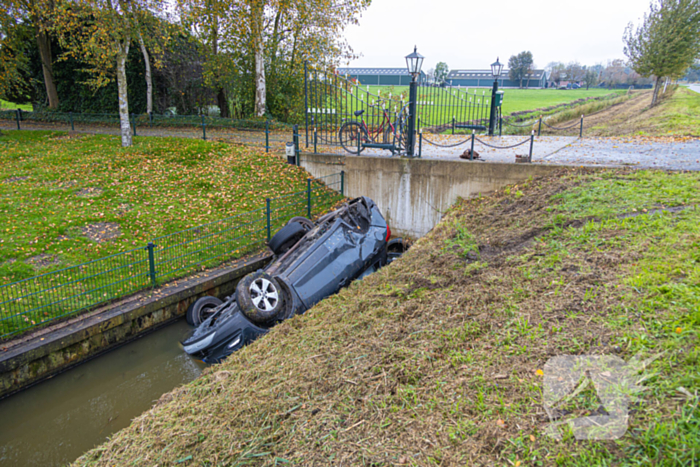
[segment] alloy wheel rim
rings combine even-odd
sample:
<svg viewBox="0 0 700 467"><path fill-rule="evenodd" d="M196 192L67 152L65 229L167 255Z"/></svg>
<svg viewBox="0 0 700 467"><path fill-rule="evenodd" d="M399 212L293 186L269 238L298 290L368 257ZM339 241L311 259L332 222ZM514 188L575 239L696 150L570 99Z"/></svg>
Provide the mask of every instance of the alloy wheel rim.
<svg viewBox="0 0 700 467"><path fill-rule="evenodd" d="M279 301L279 294L274 284L270 281L264 278L257 278L250 286L251 299L255 307L261 311L269 311L275 308Z"/></svg>

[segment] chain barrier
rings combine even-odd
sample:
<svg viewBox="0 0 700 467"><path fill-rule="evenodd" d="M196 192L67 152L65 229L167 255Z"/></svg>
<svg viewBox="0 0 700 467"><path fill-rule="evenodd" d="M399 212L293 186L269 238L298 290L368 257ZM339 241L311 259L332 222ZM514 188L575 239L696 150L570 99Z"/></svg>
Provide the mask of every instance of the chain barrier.
<svg viewBox="0 0 700 467"><path fill-rule="evenodd" d="M514 145L502 147L503 146L494 146L487 143L483 141L477 137L474 139L483 145L494 149L511 149L522 145L526 143L530 142L530 138L527 139L521 142Z"/></svg>
<svg viewBox="0 0 700 467"><path fill-rule="evenodd" d="M531 127L536 123L536 121L523 125L518 125L514 123L509 123L511 122L507 121L504 123L509 126L520 127L520 128Z"/></svg>
<svg viewBox="0 0 700 467"><path fill-rule="evenodd" d="M580 123L577 123L568 127L561 128L557 127L551 126L544 120L542 122L543 124L551 129L558 130L567 130L576 127L580 127Z"/></svg>
<svg viewBox="0 0 700 467"><path fill-rule="evenodd" d="M423 135L423 140L432 145L443 148L453 148L459 146L468 142L472 139L470 138L468 139L455 144L453 144L445 145L433 142L429 140L424 136Z"/></svg>

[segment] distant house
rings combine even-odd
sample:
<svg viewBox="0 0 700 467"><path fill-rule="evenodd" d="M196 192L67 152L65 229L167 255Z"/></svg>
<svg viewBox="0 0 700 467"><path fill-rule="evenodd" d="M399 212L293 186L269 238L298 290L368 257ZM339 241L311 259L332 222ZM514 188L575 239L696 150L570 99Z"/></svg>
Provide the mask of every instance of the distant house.
<svg viewBox="0 0 700 467"><path fill-rule="evenodd" d="M338 68L337 73L339 75L356 81L363 85L396 86L408 86L411 81L411 76L406 68ZM425 82L426 77L425 73L421 71L419 82Z"/></svg>
<svg viewBox="0 0 700 467"><path fill-rule="evenodd" d="M453 70L449 72L446 80L447 84L452 86L473 87L492 87L494 80L491 70ZM523 79L522 84L523 88L545 88L547 85L547 78L545 70L533 70L530 74ZM508 70L504 69L498 81L499 88L520 88L520 81L510 80Z"/></svg>

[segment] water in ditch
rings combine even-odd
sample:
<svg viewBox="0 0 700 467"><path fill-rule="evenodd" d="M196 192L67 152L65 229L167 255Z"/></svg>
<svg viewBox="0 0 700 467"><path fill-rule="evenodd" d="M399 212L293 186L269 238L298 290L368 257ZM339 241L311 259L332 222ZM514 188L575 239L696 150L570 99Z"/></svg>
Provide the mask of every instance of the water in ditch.
<svg viewBox="0 0 700 467"><path fill-rule="evenodd" d="M17 394L0 401L0 466L60 466L70 463L85 452L106 440L108 436L129 425L131 420L145 411L163 394L198 377L205 365L184 354L178 343L191 330L183 319L175 323Z"/></svg>

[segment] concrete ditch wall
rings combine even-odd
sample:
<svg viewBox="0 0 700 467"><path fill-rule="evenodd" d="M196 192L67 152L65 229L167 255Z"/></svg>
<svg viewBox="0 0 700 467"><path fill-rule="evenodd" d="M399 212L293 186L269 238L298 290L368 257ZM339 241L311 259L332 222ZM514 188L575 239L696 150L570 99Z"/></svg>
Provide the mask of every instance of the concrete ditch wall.
<svg viewBox="0 0 700 467"><path fill-rule="evenodd" d="M375 201L389 222L393 232L415 238L425 235L439 222L445 212L459 197L468 198L480 193L490 192L507 185L520 183L531 177L544 176L562 167L538 165L416 159L303 154L299 163L316 178L345 170L345 193L348 197L367 196Z"/></svg>
<svg viewBox="0 0 700 467"><path fill-rule="evenodd" d="M201 296L210 295L221 297L233 294L239 279L245 275L263 267L270 259L270 253L263 253L229 265L225 268L198 274L191 278L170 283L151 292L144 293L55 325L37 331L19 339L0 344L0 398L7 396L143 335L183 316L191 303Z"/></svg>

